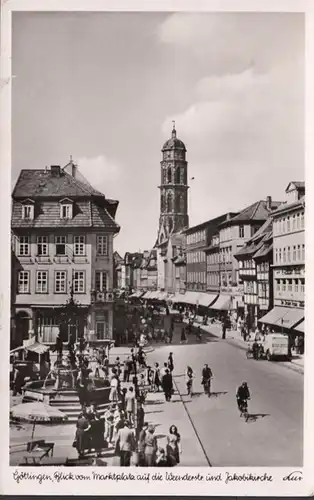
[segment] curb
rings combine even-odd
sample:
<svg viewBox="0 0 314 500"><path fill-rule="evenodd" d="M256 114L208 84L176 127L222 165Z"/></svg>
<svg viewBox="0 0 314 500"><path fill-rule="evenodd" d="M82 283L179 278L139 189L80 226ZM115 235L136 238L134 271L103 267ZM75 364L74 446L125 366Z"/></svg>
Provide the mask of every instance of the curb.
<svg viewBox="0 0 314 500"><path fill-rule="evenodd" d="M146 354L153 352L155 349L155 348L151 346L146 349L144 347L143 352ZM130 355L130 351L126 352L117 353L120 355L118 356L128 356ZM109 352L112 354L112 351L114 348Z"/></svg>
<svg viewBox="0 0 314 500"><path fill-rule="evenodd" d="M296 364L292 361L288 364L282 364L278 365L289 370L291 370L302 375L304 375L304 367L302 367ZM226 339L225 339L228 344L245 351L247 350L247 346L238 343L237 339L230 338L226 337ZM213 337L220 338L222 341L221 336L220 336L212 331L209 332L205 330L201 327L201 329L205 334L209 334L215 336Z"/></svg>

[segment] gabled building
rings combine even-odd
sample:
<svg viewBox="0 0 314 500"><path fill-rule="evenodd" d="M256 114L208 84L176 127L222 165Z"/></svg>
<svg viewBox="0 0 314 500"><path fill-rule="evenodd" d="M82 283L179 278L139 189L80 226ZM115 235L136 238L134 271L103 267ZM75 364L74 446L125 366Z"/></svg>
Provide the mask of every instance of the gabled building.
<svg viewBox="0 0 314 500"><path fill-rule="evenodd" d="M12 281L13 293L12 315L14 319L15 344L20 345L26 339L35 335L40 342L50 344L54 343L59 332L66 343L70 336L78 338L84 335L92 342L99 342L112 338L113 304L113 237L121 230L115 220L118 202L107 198L104 194L94 189L81 174L72 160L63 168L56 166L40 170L22 170L12 193L12 215L11 226L13 237ZM79 317L66 320L66 305L71 297L78 306Z"/></svg>
<svg viewBox="0 0 314 500"><path fill-rule="evenodd" d="M272 220L270 216L267 220L255 234L234 256L239 263L239 281L243 281L244 320L250 329L256 327L259 319L272 307L273 299L272 272L272 255L273 251L272 238Z"/></svg>
<svg viewBox="0 0 314 500"><path fill-rule="evenodd" d="M273 271L274 307L270 312L261 318L262 322L269 325L275 330L287 333L292 336L304 333L304 312L305 290L305 182L290 182L286 189L287 202L283 203L272 213L273 227Z"/></svg>
<svg viewBox="0 0 314 500"><path fill-rule="evenodd" d="M114 251L113 256L113 287L114 291L123 289L122 288L122 268L124 261L124 260L117 251Z"/></svg>
<svg viewBox="0 0 314 500"><path fill-rule="evenodd" d="M254 235L265 222L268 218L272 211L279 207L281 202L273 201L269 195L265 200L258 201L247 207L235 216L222 222L219 228L219 260L220 268L219 272L220 286L220 296L215 305L216 310L227 309L238 315L244 316L243 287L243 283L238 274L239 266L235 255Z"/></svg>

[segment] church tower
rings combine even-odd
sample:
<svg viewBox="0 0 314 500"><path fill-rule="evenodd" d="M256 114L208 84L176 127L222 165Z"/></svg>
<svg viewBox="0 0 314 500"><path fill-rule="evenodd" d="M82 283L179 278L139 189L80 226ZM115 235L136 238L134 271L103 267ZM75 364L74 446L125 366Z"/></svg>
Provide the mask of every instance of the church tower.
<svg viewBox="0 0 314 500"><path fill-rule="evenodd" d="M178 139L175 127L175 122L173 122L172 137L164 143L162 150L161 172L160 199L160 211L159 228L157 242L159 244L168 239L169 235L188 227L189 222L188 217L188 196L187 173L186 149L184 143Z"/></svg>

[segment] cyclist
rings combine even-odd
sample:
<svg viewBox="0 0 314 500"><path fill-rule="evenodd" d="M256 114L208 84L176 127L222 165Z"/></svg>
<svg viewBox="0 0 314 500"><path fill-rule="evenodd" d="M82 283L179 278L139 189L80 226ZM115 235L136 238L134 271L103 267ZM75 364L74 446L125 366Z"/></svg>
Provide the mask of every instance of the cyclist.
<svg viewBox="0 0 314 500"><path fill-rule="evenodd" d="M240 416L241 418L244 413L247 413L247 401L250 400L250 392L248 386L246 382L244 382L238 387L237 391L236 396L238 408L240 412Z"/></svg>
<svg viewBox="0 0 314 500"><path fill-rule="evenodd" d="M202 382L201 382L204 387L204 393L209 395L207 396L210 397L211 387L211 380L213 376L212 371L208 365L209 364L205 364L203 369L202 372Z"/></svg>

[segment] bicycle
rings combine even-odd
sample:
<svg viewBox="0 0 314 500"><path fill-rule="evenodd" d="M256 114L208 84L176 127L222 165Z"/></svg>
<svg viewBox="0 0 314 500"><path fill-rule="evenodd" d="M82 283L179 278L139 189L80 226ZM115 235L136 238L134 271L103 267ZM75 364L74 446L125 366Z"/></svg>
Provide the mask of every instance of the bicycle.
<svg viewBox="0 0 314 500"><path fill-rule="evenodd" d="M204 388L204 393L210 397L211 393L211 379L206 379L208 380L204 380L203 384Z"/></svg>
<svg viewBox="0 0 314 500"><path fill-rule="evenodd" d="M245 422L247 422L249 417L248 410L248 401L246 400L238 400L238 406L240 413L240 418L243 416L245 420Z"/></svg>

